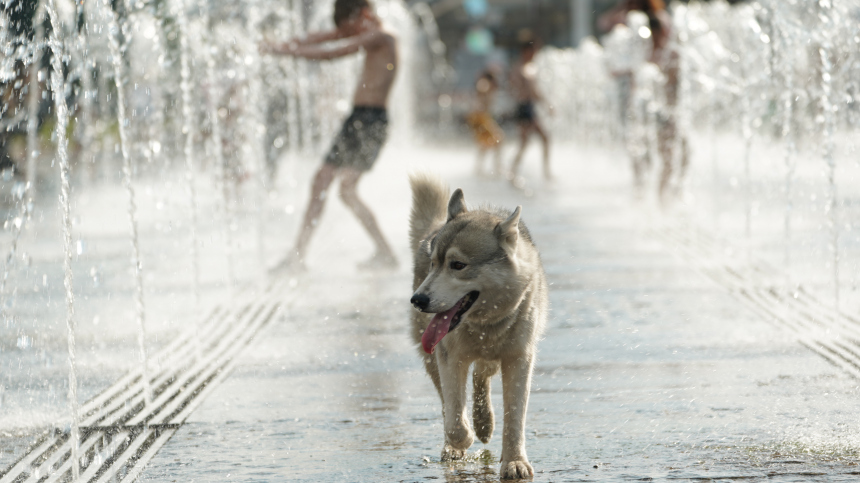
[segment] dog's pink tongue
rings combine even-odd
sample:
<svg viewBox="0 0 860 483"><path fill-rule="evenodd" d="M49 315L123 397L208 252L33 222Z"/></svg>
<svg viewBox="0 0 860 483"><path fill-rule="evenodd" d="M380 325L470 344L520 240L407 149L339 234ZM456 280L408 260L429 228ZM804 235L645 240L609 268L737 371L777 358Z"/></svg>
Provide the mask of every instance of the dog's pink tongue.
<svg viewBox="0 0 860 483"><path fill-rule="evenodd" d="M422 336L422 345L425 352L432 355L435 346L442 340L449 330L451 321L456 312L459 308L459 303L450 309L444 312L437 313L433 318Z"/></svg>

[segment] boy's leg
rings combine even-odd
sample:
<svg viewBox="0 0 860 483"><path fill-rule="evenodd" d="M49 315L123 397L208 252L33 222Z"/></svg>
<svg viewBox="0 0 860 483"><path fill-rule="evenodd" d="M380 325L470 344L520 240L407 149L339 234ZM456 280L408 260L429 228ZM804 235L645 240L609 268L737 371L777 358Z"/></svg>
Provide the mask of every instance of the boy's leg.
<svg viewBox="0 0 860 483"><path fill-rule="evenodd" d="M533 125L535 131L541 140L542 144L543 152L544 178L548 180L552 179L552 176L550 168L549 151L549 140L545 130L537 120L535 120Z"/></svg>
<svg viewBox="0 0 860 483"><path fill-rule="evenodd" d="M521 122L519 126L520 141L520 145L514 159L508 176L512 182L516 179L520 164L527 145L530 132L532 129L533 123L523 123Z"/></svg>
<svg viewBox="0 0 860 483"><path fill-rule="evenodd" d="M304 217L300 231L296 241L295 247L288 257L297 259L299 263L303 262L310 239L318 222L328 194L328 189L337 174L337 169L333 164L324 163L317 171L312 184L312 188L309 202Z"/></svg>
<svg viewBox="0 0 860 483"><path fill-rule="evenodd" d="M392 250L380 230L373 214L370 210L360 199L357 192L357 185L363 173L362 171L350 168L342 168L342 175L340 189L340 195L342 200L358 219L376 244L377 248L377 253L375 257L381 258L381 262L391 265L396 265L396 259Z"/></svg>

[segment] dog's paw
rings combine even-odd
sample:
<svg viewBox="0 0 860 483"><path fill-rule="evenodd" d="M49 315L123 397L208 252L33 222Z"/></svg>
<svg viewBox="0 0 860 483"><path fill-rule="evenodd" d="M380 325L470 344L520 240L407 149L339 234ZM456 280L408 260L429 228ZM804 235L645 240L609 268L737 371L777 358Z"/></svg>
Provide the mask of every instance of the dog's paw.
<svg viewBox="0 0 860 483"><path fill-rule="evenodd" d="M456 449L452 447L448 444L446 444L443 449L441 455L441 461L445 462L449 461L453 461L462 460L466 455L466 449Z"/></svg>
<svg viewBox="0 0 860 483"><path fill-rule="evenodd" d="M467 450L474 442L475 436L471 429L466 424L460 423L454 428L446 431L446 445L456 449Z"/></svg>
<svg viewBox="0 0 860 483"><path fill-rule="evenodd" d="M502 461L501 465L500 474L501 479L515 479L530 478L534 476L534 470L527 460L523 459L524 460Z"/></svg>

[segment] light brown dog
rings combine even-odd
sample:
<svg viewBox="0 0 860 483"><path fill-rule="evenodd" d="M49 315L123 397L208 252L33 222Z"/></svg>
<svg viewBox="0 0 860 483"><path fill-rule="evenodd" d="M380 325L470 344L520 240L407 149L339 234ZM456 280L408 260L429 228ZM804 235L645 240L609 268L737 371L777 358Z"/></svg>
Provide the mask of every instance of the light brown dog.
<svg viewBox="0 0 860 483"><path fill-rule="evenodd" d="M525 445L525 420L537 342L545 325L548 308L547 282L538 252L520 218L521 206L512 212L490 209L467 210L462 190L457 189L451 196L443 183L426 175L411 176L413 203L410 224L410 237L414 260L413 303L412 331L427 370L442 400L445 437L442 460L462 459L476 436L483 442L489 442L494 429L494 416L490 398L490 378L501 370L503 389L504 411L501 469L501 478L533 477L533 469L528 460ZM466 387L469 368L473 364L474 405L472 410L473 430L466 413Z"/></svg>

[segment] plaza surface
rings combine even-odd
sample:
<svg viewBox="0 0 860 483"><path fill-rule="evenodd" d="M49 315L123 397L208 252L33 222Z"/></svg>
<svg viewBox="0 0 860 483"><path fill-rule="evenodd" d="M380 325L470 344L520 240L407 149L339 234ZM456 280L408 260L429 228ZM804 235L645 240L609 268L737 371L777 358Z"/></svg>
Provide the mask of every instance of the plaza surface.
<svg viewBox="0 0 860 483"><path fill-rule="evenodd" d="M626 158L617 152L563 144L555 149L556 181L540 182L536 151L526 161L527 191L513 189L504 181L472 176L472 152L462 147L428 149L392 146L360 188L399 255L402 266L394 273L362 273L354 267L373 251L367 236L334 195L327 206L308 259L309 273L281 279L281 310L239 355L232 371L206 398L139 475L142 481L497 481L501 422L490 444L475 443L466 462L440 463L443 439L440 401L407 334L412 275L406 237L409 207L408 171L431 171L465 192L467 204L523 205L522 217L540 249L550 284L551 311L535 369L527 422L527 450L538 481L708 480L713 481L855 481L860 475L857 412L860 407L858 381L797 342L793 334L766 320L688 263L661 233L665 215L632 197ZM195 314L184 279L166 276L181 247L165 233L143 228L144 260L153 259L148 300L154 311L151 344L157 348ZM97 322L82 323L82 401L132 367L133 328L108 330ZM292 161L284 164L276 191L266 200L265 247L271 265L293 241L314 163ZM63 390L44 391L37 409L25 409L9 381L6 388L7 402L20 422L15 436L0 440L4 465L21 455L27 437L63 413ZM204 247L204 286L200 305L211 305L223 298L223 255L212 246ZM249 234L240 239L238 272L242 280L259 279ZM40 370L62 388L62 326L57 324L56 343L43 342L57 362ZM499 377L492 382L496 414L502 409ZM112 238L89 235L93 253ZM154 228L158 216L147 217L144 207L143 224ZM10 375L31 393L39 389Z"/></svg>

